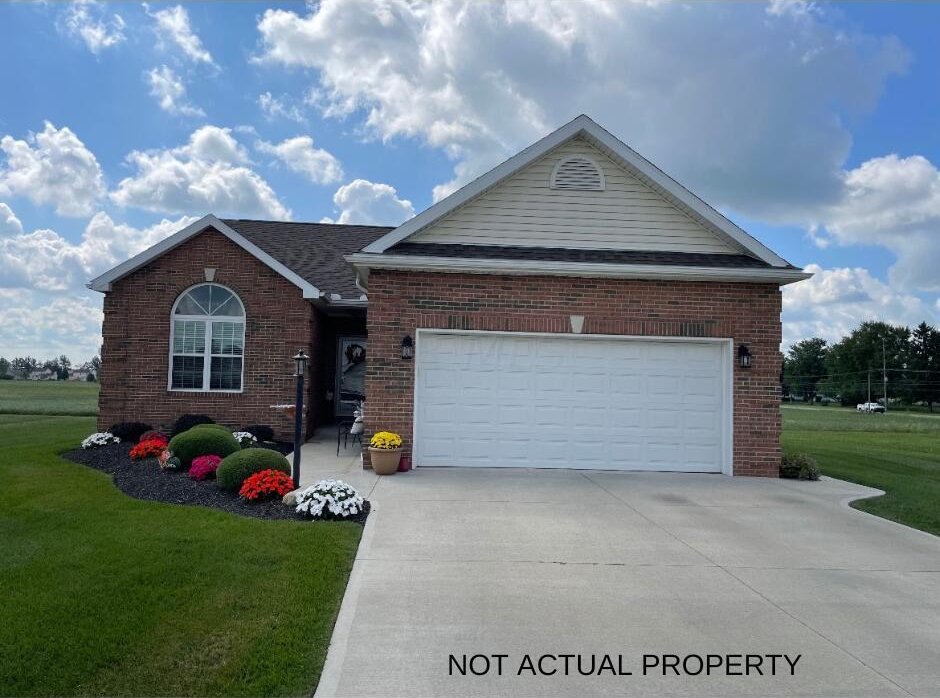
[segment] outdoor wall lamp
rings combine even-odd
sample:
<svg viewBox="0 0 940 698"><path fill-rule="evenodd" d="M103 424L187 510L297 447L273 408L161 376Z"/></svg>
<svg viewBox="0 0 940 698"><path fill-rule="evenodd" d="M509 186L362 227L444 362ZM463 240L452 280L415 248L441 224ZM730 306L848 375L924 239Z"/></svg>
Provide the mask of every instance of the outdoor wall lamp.
<svg viewBox="0 0 940 698"><path fill-rule="evenodd" d="M406 335L401 342L401 358L404 360L411 360L414 356L414 343L412 338L410 335Z"/></svg>
<svg viewBox="0 0 940 698"><path fill-rule="evenodd" d="M739 345L738 354L739 364L741 368L748 369L752 366L752 356L746 344Z"/></svg>

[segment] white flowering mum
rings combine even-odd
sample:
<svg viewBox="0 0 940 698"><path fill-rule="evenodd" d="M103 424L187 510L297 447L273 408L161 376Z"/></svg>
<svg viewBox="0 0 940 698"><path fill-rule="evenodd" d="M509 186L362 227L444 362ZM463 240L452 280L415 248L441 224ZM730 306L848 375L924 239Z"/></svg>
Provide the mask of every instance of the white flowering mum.
<svg viewBox="0 0 940 698"><path fill-rule="evenodd" d="M297 495L297 502L296 511L307 515L313 518L324 518L328 513L338 518L344 518L357 515L363 510L364 500L352 486L340 480L322 480L306 488Z"/></svg>
<svg viewBox="0 0 940 698"><path fill-rule="evenodd" d="M252 433L243 431L232 432L234 438L239 442L240 446L245 447L257 442L257 438Z"/></svg>
<svg viewBox="0 0 940 698"><path fill-rule="evenodd" d="M117 437L109 432L100 432L92 434L82 441L81 446L82 449L89 449L101 447L110 444L120 443L120 438Z"/></svg>

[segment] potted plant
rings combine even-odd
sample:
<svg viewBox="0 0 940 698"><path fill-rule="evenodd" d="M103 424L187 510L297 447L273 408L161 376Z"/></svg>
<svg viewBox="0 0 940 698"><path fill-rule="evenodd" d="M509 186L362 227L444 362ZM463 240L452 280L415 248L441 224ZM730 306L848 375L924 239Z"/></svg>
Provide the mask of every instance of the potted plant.
<svg viewBox="0 0 940 698"><path fill-rule="evenodd" d="M385 431L379 431L371 437L369 450L372 467L375 473L379 475L391 475L397 471L401 454L402 438L397 434Z"/></svg>

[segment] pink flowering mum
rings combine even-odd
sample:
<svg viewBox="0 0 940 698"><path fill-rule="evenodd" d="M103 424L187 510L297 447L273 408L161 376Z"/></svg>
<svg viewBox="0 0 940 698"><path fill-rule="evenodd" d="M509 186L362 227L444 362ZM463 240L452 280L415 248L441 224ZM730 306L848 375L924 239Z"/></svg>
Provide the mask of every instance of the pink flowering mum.
<svg viewBox="0 0 940 698"><path fill-rule="evenodd" d="M205 455L193 459L189 472L189 476L193 479L198 480L204 480L215 476L216 471L221 461L220 457L216 455Z"/></svg>

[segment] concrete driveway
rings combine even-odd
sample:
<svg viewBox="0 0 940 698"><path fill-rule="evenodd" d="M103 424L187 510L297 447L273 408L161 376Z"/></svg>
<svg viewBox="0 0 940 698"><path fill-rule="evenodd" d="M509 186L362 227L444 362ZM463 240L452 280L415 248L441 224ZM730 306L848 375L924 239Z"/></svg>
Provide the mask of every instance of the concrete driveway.
<svg viewBox="0 0 940 698"><path fill-rule="evenodd" d="M366 528L317 696L806 695L845 696L940 695L940 539L847 508L845 501L876 492L834 479L812 483L699 475L530 470L423 469L378 480L359 474L357 486L370 488L375 509ZM722 667L696 676L655 668L643 675L643 655L679 655L690 674L699 667L688 655L722 655ZM494 658L486 675L449 675L449 655L504 654L501 676ZM762 655L761 674L727 676L724 669L739 672L747 655ZM573 658L565 677L562 654L581 655L585 671L594 654L595 675L581 676ZM528 655L538 671L538 657L551 654L541 664L550 675L516 674ZM767 658L800 655L793 674L784 658ZM616 674L602 669L604 655L610 655ZM479 657L470 666L482 672L486 662Z"/></svg>

